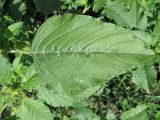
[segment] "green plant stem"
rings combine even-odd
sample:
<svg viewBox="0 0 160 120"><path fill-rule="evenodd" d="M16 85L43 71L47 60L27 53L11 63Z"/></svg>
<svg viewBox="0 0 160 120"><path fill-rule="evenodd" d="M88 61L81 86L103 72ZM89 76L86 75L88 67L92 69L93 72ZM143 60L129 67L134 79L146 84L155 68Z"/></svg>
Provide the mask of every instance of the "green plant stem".
<svg viewBox="0 0 160 120"><path fill-rule="evenodd" d="M1 108L0 109L0 115L7 106L7 103Z"/></svg>
<svg viewBox="0 0 160 120"><path fill-rule="evenodd" d="M35 54L33 52L27 51L18 51L12 50L7 53L15 53L24 54L32 56L32 54Z"/></svg>
<svg viewBox="0 0 160 120"><path fill-rule="evenodd" d="M7 88L5 87L4 86L0 92L0 94Z"/></svg>

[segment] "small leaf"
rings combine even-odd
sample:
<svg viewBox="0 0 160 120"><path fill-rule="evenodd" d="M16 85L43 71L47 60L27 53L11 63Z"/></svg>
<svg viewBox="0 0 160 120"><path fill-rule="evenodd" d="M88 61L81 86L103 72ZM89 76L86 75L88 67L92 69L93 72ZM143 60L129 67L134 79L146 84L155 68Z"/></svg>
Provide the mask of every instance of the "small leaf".
<svg viewBox="0 0 160 120"><path fill-rule="evenodd" d="M144 65L146 66L143 66L139 68L135 71L133 73L133 77L132 81L136 84L142 88L146 90L147 93L150 93L150 90L154 83L155 83L156 77L156 71L153 66L149 65L150 66Z"/></svg>
<svg viewBox="0 0 160 120"><path fill-rule="evenodd" d="M94 113L92 111L88 106L88 104L86 107L86 103L85 105L82 101L81 103L77 103L77 104L73 106L73 109L74 111L72 115L71 120L100 120L100 118Z"/></svg>
<svg viewBox="0 0 160 120"><path fill-rule="evenodd" d="M0 8L2 8L6 1L4 0L0 0Z"/></svg>
<svg viewBox="0 0 160 120"><path fill-rule="evenodd" d="M39 77L39 75L35 74L35 75L28 79L27 82L23 83L23 85L24 89L30 91L34 90L38 90L39 84L40 86L41 81Z"/></svg>
<svg viewBox="0 0 160 120"><path fill-rule="evenodd" d="M129 110L122 113L121 118L123 120L149 120L148 114L147 114L145 110L147 109L147 106L142 104L141 105L137 105L137 107L135 108L133 108Z"/></svg>
<svg viewBox="0 0 160 120"><path fill-rule="evenodd" d="M106 116L107 120L116 120L116 115L109 109Z"/></svg>
<svg viewBox="0 0 160 120"><path fill-rule="evenodd" d="M7 0L0 0L0 16L2 13L3 7L6 1Z"/></svg>
<svg viewBox="0 0 160 120"><path fill-rule="evenodd" d="M12 76L12 69L11 65L6 58L4 58L1 54L0 56L0 85L4 85L8 83L10 80L11 82Z"/></svg>
<svg viewBox="0 0 160 120"><path fill-rule="evenodd" d="M132 18L132 21L133 27L143 30L145 30L148 25L147 16L145 15L140 7L140 5L138 1L139 0L132 0L131 5L130 14Z"/></svg>
<svg viewBox="0 0 160 120"><path fill-rule="evenodd" d="M106 5L104 10L106 14L109 18L114 20L117 24L122 25L127 27L132 28L134 27L139 29L141 30L145 30L148 24L147 17L143 12L141 8L140 7L139 2L136 0L132 0L131 5L129 3L129 9L128 6L123 3L119 1L108 1Z"/></svg>
<svg viewBox="0 0 160 120"><path fill-rule="evenodd" d="M12 3L10 9L12 15L16 18L21 18L25 15L27 11L27 7L26 3L22 0L12 0Z"/></svg>
<svg viewBox="0 0 160 120"><path fill-rule="evenodd" d="M13 38L14 37L19 33L23 26L23 22L18 22L16 23L15 23L9 26L5 31L5 36L9 39Z"/></svg>
<svg viewBox="0 0 160 120"><path fill-rule="evenodd" d="M39 90L38 88L38 97L45 102L46 102L51 105L54 106L58 107L59 106L70 106L74 103L77 102L76 99L73 98L68 96L57 94L52 93L52 90L49 90L43 86L40 86Z"/></svg>
<svg viewBox="0 0 160 120"><path fill-rule="evenodd" d="M33 65L31 65L28 69L25 74L22 78L22 85L24 89L30 91L34 90L38 90L39 87L41 82L42 82L41 79L37 73Z"/></svg>
<svg viewBox="0 0 160 120"><path fill-rule="evenodd" d="M64 120L71 120L67 117L65 116L61 119Z"/></svg>
<svg viewBox="0 0 160 120"><path fill-rule="evenodd" d="M120 25L124 25L130 28L134 27L133 26L132 21L133 18L131 17L129 9L124 5L119 3L120 2L114 1L109 1L106 5L104 10L105 10L106 15L111 19L113 19L116 23Z"/></svg>
<svg viewBox="0 0 160 120"><path fill-rule="evenodd" d="M14 70L16 73L20 73L22 64L20 64L21 57L16 57L18 58L15 58L12 64L12 66Z"/></svg>
<svg viewBox="0 0 160 120"><path fill-rule="evenodd" d="M57 9L61 6L63 2L60 0L33 0L35 4L39 11L45 14L46 15L47 15Z"/></svg>
<svg viewBox="0 0 160 120"><path fill-rule="evenodd" d="M160 53L160 44L159 42L156 46L155 51L156 53Z"/></svg>
<svg viewBox="0 0 160 120"><path fill-rule="evenodd" d="M156 22L156 24L154 28L154 34L157 41L160 41L160 33L159 35L160 31L160 15L159 13L158 18Z"/></svg>
<svg viewBox="0 0 160 120"><path fill-rule="evenodd" d="M94 8L93 6L94 11L99 12L97 11L104 7L107 1L108 0L94 0Z"/></svg>
<svg viewBox="0 0 160 120"><path fill-rule="evenodd" d="M160 111L158 112L157 112L155 116L156 118L156 120L160 120Z"/></svg>
<svg viewBox="0 0 160 120"><path fill-rule="evenodd" d="M18 116L20 119L21 120L52 120L52 115L48 107L44 105L41 101L37 100L35 100L28 98L24 98L22 101L22 103L19 110Z"/></svg>
<svg viewBox="0 0 160 120"><path fill-rule="evenodd" d="M87 4L88 0L77 0L72 4L77 7L78 6L85 6Z"/></svg>

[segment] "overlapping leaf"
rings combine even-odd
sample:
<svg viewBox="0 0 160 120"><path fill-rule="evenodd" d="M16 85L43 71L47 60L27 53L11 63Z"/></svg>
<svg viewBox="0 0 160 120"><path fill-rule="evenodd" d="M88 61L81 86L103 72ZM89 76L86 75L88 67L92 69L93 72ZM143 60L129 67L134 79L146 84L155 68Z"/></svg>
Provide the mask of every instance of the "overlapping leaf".
<svg viewBox="0 0 160 120"><path fill-rule="evenodd" d="M22 100L22 104L20 108L18 116L19 118L19 120L52 120L52 115L48 107L44 105L41 101L29 99L30 98L25 98Z"/></svg>
<svg viewBox="0 0 160 120"><path fill-rule="evenodd" d="M35 69L33 65L29 67L25 74L22 78L22 85L24 89L30 91L34 90L38 90L39 86L40 86L41 80Z"/></svg>
<svg viewBox="0 0 160 120"><path fill-rule="evenodd" d="M88 106L89 105L84 105L86 104L82 102L80 103L79 103L74 106L73 107L74 111L72 115L71 120L100 120L100 118L94 113L93 112Z"/></svg>
<svg viewBox="0 0 160 120"><path fill-rule="evenodd" d="M147 114L145 110L147 109L147 106L142 104L139 105L138 104L136 108L133 108L127 111L122 113L121 118L123 120L149 120L148 114Z"/></svg>
<svg viewBox="0 0 160 120"><path fill-rule="evenodd" d="M154 28L154 34L157 41L159 41L160 39L160 33L159 35L160 31L160 15L159 13L158 18L156 22L156 24Z"/></svg>
<svg viewBox="0 0 160 120"><path fill-rule="evenodd" d="M16 18L20 18L24 15L25 15L27 11L27 7L26 3L22 0L12 0L12 3L10 7L11 14Z"/></svg>
<svg viewBox="0 0 160 120"><path fill-rule="evenodd" d="M23 22L18 22L16 23L15 23L9 26L8 27L5 31L5 33L4 33L7 38L10 39L14 37L19 33L23 26Z"/></svg>
<svg viewBox="0 0 160 120"><path fill-rule="evenodd" d="M133 82L138 85L142 88L146 90L147 93L150 93L150 90L154 83L155 83L156 77L156 70L151 66L143 66L139 68L138 69L138 70L133 72Z"/></svg>
<svg viewBox="0 0 160 120"><path fill-rule="evenodd" d="M143 12L137 0L132 0L131 4L127 5L129 6L129 8L124 4L120 3L122 2L116 1L111 1L107 2L106 6L105 7L105 12L107 16L111 19L112 19L117 23L121 25L123 25L130 28L134 28L133 27L143 30L147 27L148 24L147 17Z"/></svg>
<svg viewBox="0 0 160 120"><path fill-rule="evenodd" d="M39 11L45 14L46 15L47 15L52 12L54 11L52 10L55 10L59 8L63 2L60 0L44 0L46 1L42 0L33 0L35 4Z"/></svg>
<svg viewBox="0 0 160 120"><path fill-rule="evenodd" d="M108 0L94 0L94 11L98 12L99 9L103 8L107 1Z"/></svg>
<svg viewBox="0 0 160 120"><path fill-rule="evenodd" d="M2 13L3 7L6 1L4 0L0 0L0 16Z"/></svg>
<svg viewBox="0 0 160 120"><path fill-rule="evenodd" d="M8 84L6 83L9 82L12 78L12 73L11 64L8 64L10 63L6 60L8 59L5 59L1 54L0 57L0 85Z"/></svg>
<svg viewBox="0 0 160 120"><path fill-rule="evenodd" d="M79 100L83 99L89 96L95 92L101 84L109 80L115 76L135 67L142 65L149 61L154 57L154 53L152 51L145 48L145 41L144 41L133 36L128 30L118 26L111 24L101 22L101 21L88 16L76 15L68 14L64 16L59 16L53 17L47 20L41 27L38 31L34 39L32 48L34 60L36 65L36 69L38 70L40 75L43 80L43 85L49 91L45 93L55 96L63 96L60 98L65 99L64 97ZM70 101L68 105L69 105L74 101ZM94 90L91 88L96 88Z"/></svg>

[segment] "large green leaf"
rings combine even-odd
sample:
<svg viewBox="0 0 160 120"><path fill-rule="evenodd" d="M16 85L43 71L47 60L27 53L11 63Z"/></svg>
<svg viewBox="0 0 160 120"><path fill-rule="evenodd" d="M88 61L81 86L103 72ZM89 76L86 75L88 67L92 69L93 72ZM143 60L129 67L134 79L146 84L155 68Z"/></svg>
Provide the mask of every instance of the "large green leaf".
<svg viewBox="0 0 160 120"><path fill-rule="evenodd" d="M7 61L9 60L5 59L1 54L0 56L0 85L4 85L12 79L12 73L11 64Z"/></svg>
<svg viewBox="0 0 160 120"><path fill-rule="evenodd" d="M61 6L63 2L60 0L33 0L35 4L39 11L45 14L46 15L52 12L54 12L52 11L57 9Z"/></svg>
<svg viewBox="0 0 160 120"><path fill-rule="evenodd" d="M147 106L142 104L139 105L138 104L136 108L133 108L127 111L123 112L121 116L121 120L149 120L149 117L146 111L145 111L147 108Z"/></svg>
<svg viewBox="0 0 160 120"><path fill-rule="evenodd" d="M52 115L48 107L44 105L41 101L35 100L33 100L29 98L24 98L22 101L22 103L20 107L19 113L18 114L19 120L52 120Z"/></svg>
<svg viewBox="0 0 160 120"><path fill-rule="evenodd" d="M46 94L48 93L52 95L61 97L63 99L70 97L71 98L78 98L75 100L80 100L88 97L96 91L100 85L113 77L133 68L144 64L149 61L154 57L154 53L150 50L146 49L144 46L147 42L144 41L133 36L128 30L118 26L112 24L104 23L97 19L88 16L67 14L62 17L60 16L53 17L49 19L41 26L36 35L32 46L33 56L35 63L36 68L40 75L43 80L43 84L48 91ZM68 104L70 105L72 101Z"/></svg>

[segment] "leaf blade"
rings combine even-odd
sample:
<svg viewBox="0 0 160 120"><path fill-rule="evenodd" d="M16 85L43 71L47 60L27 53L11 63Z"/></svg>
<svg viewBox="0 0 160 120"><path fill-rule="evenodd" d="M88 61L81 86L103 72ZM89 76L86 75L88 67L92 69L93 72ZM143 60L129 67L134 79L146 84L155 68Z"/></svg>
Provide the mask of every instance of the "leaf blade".
<svg viewBox="0 0 160 120"><path fill-rule="evenodd" d="M0 57L0 75L1 73L0 78L0 85L4 85L12 79L12 71L11 64L7 61L9 60L5 59L1 54Z"/></svg>
<svg viewBox="0 0 160 120"><path fill-rule="evenodd" d="M128 70L145 63L150 59L154 58L154 53L144 47L144 41L136 38L126 29L112 24L104 23L96 19L86 16L68 14L62 17L58 16L51 18L44 23L35 36L32 49L36 68L43 79L43 85L53 94L75 98L76 96L79 100L84 99L94 93L97 89L87 94L83 94L87 89L91 89L97 87L109 80L115 76L123 73Z"/></svg>
<svg viewBox="0 0 160 120"><path fill-rule="evenodd" d="M146 90L146 92L150 94L150 90L154 83L155 83L156 77L156 70L152 67L154 66L150 66L144 65L146 66L143 66L139 68L137 68L139 69L133 72L133 77L132 81L136 84L140 86L142 88Z"/></svg>
<svg viewBox="0 0 160 120"><path fill-rule="evenodd" d="M135 120L139 119L144 120L148 120L149 119L148 115L145 111L147 108L147 106L142 104L138 105L137 104L136 108L133 108L127 111L122 113L121 118L123 120Z"/></svg>
<svg viewBox="0 0 160 120"><path fill-rule="evenodd" d="M22 101L22 104L19 111L18 116L20 119L21 120L30 120L28 119L33 120L52 120L52 114L50 112L49 108L42 103L41 101L37 100L33 100L28 98L24 98Z"/></svg>

